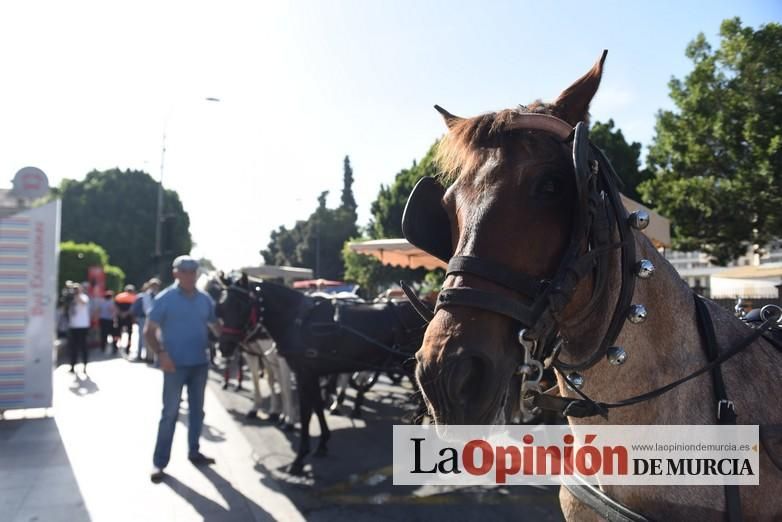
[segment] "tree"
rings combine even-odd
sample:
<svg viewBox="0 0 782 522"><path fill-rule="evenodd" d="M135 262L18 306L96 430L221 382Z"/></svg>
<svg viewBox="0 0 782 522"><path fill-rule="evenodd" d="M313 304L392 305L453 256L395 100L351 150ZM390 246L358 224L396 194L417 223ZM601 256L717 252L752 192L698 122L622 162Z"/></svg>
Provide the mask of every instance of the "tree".
<svg viewBox="0 0 782 522"><path fill-rule="evenodd" d="M439 172L434 160L436 148L436 142L430 148L424 157L420 162L413 161L412 166L408 169L403 169L396 175L393 183L389 186L381 185L377 199L371 204L371 212L372 216L368 229L369 236L373 239L386 238L397 238L402 237L401 223L403 211L409 195L417 182L424 176L436 176Z"/></svg>
<svg viewBox="0 0 782 522"><path fill-rule="evenodd" d="M420 162L413 161L412 166L398 172L390 186L381 185L378 196L371 206L372 217L367 228L368 237L354 239L358 241L363 239L402 238L401 222L403 211L409 195L416 183L424 176L436 176L439 172L434 161L436 145L434 143ZM383 265L378 259L351 251L346 243L343 250L346 280L354 282L360 285L366 297L374 297L383 289L397 283L401 280L413 281L422 280L427 274L425 269L409 269Z"/></svg>
<svg viewBox="0 0 782 522"><path fill-rule="evenodd" d="M109 264L109 257L102 247L93 243L77 243L70 241L60 243L58 279L58 288L62 288L67 280L82 284L88 277L88 268L96 266L103 267L106 278L106 289L118 291L124 283L125 274L120 268Z"/></svg>
<svg viewBox="0 0 782 522"><path fill-rule="evenodd" d="M673 221L674 247L683 250L701 249L710 254L717 263L723 264L745 253L748 246L763 246L782 230L782 105L782 24L770 23L757 30L743 26L738 18L723 21L720 28L721 46L715 52L701 33L687 46L686 55L694 64L693 71L682 80L674 78L669 83L670 95L677 107L677 111L660 111L657 116L656 133L647 161L655 177L639 186L644 199Z"/></svg>
<svg viewBox="0 0 782 522"><path fill-rule="evenodd" d="M111 290L115 292L120 292L124 285L125 277L125 273L120 267L108 265L104 266L105 282L105 286L107 290Z"/></svg>
<svg viewBox="0 0 782 522"><path fill-rule="evenodd" d="M282 226L272 233L268 247L261 252L266 264L287 265L313 268L315 277L338 280L343 278L345 269L342 257L342 251L345 241L357 235L355 203L349 204L353 198L350 186L352 182L352 170L346 157L345 165L346 169L345 184L343 191L343 204L335 209L330 209L326 206L327 190L319 194L317 209L305 220L296 222L291 229ZM347 198L348 206L344 205ZM350 174L348 183L348 169Z"/></svg>
<svg viewBox="0 0 782 522"><path fill-rule="evenodd" d="M61 236L64 241L69 240L82 243L94 242L102 246L113 261L124 270L129 282L139 285L154 275L162 276L163 280L170 280L170 271L166 270L163 274L157 274L157 264L154 258L158 184L150 175L141 171L112 169L107 171L91 171L82 181L64 180L50 197L62 199L62 215ZM188 253L193 245L189 230L189 219L176 192L171 190L164 190L165 221L163 228L163 266L168 267L176 256Z"/></svg>
<svg viewBox="0 0 782 522"><path fill-rule="evenodd" d="M345 268L344 279L359 285L361 295L365 298L371 299L375 297L385 289L396 284L401 280L409 281L420 280L427 274L426 269L418 269L414 270L384 265L374 257L354 252L349 247L350 241L360 241L367 238L356 238L344 243L342 254Z"/></svg>
<svg viewBox="0 0 782 522"><path fill-rule="evenodd" d="M614 130L615 124L612 118L607 123L595 122L591 127L589 133L590 140L603 151L623 183L622 193L636 201L641 201L642 198L637 189L638 185L650 177L648 170L640 170L640 157L642 145L637 142L628 143L620 129Z"/></svg>
<svg viewBox="0 0 782 522"><path fill-rule="evenodd" d="M343 188L341 198L341 207L347 210L355 212L357 208L357 205L353 194L352 187L354 179L353 176L353 171L350 162L349 156L346 155L344 159L343 168Z"/></svg>

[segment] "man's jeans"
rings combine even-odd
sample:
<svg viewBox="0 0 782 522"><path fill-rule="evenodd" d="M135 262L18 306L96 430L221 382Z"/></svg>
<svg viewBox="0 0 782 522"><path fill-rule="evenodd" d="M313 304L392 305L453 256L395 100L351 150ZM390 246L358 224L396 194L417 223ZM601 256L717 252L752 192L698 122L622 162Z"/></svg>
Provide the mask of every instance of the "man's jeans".
<svg viewBox="0 0 782 522"><path fill-rule="evenodd" d="M182 390L183 386L187 385L189 411L188 432L189 456L193 456L199 452L199 440L202 429L204 416L203 405L208 372L208 364L196 366L177 366L175 371L170 373L164 372L163 397L163 407L153 459L154 466L162 469L168 464L176 424L178 417Z"/></svg>
<svg viewBox="0 0 782 522"><path fill-rule="evenodd" d="M142 351L144 348L145 341L144 334L144 330L146 318L136 318L136 322L138 327L138 337L137 358L140 359L142 358ZM146 352L146 359L150 359L150 354L148 349Z"/></svg>

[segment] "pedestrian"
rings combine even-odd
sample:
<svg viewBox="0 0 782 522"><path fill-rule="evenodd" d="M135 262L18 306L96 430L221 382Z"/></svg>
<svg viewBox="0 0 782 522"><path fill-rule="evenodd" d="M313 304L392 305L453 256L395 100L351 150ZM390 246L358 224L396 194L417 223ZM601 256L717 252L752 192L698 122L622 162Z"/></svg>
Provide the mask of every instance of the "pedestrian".
<svg viewBox="0 0 782 522"><path fill-rule="evenodd" d="M112 342L113 352L116 352L115 324L117 313L114 301L114 291L107 290L98 305L98 313L100 337L101 337L100 343L101 351L105 352L108 336L112 335Z"/></svg>
<svg viewBox="0 0 782 522"><path fill-rule="evenodd" d="M69 322L68 342L70 354L70 372L75 374L75 366L77 362L78 355L81 354L85 375L88 359L87 336L90 325L90 299L79 284L72 284L66 300L66 306Z"/></svg>
<svg viewBox="0 0 782 522"><path fill-rule="evenodd" d="M195 287L199 262L189 256L178 256L173 263L173 272L175 283L161 292L155 299L146 321L145 334L147 345L158 357L160 367L163 372L163 406L153 458L154 467L150 478L156 484L164 479L164 470L169 461L174 432L179 413L180 401L183 387L187 387L189 416L188 429L188 459L197 466L213 464L215 460L200 453L199 443L204 417L203 405L208 371L208 331L210 327L218 329L214 303L210 296Z"/></svg>
<svg viewBox="0 0 782 522"><path fill-rule="evenodd" d="M138 327L139 336L136 360L140 361L144 360L148 362L152 362L152 357L149 350L144 350L144 336L143 334L146 318L150 312L153 304L154 299L160 288L160 281L156 278L152 278L142 286L142 291L138 294L136 300L131 307L131 312ZM145 352L142 358L142 349Z"/></svg>
<svg viewBox="0 0 782 522"><path fill-rule="evenodd" d="M129 284L125 286L124 291L118 294L115 298L115 302L117 310L117 319L114 354L116 353L118 341L122 336L123 330L127 330L128 335L127 342L124 349L126 355L128 355L132 344L132 336L134 321L131 308L136 299L135 285Z"/></svg>

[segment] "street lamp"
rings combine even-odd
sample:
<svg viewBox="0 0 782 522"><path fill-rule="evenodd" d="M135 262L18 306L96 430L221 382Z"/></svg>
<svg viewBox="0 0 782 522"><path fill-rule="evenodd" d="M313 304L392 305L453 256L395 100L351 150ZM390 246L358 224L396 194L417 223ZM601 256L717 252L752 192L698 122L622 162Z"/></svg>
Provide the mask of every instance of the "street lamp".
<svg viewBox="0 0 782 522"><path fill-rule="evenodd" d="M162 278L164 271L162 251L162 230L164 211L164 194L163 181L165 161L166 145L166 138L167 122L163 134L161 150L160 174L158 187L155 238L155 260L157 267L158 277ZM220 98L212 97L205 97L204 101L215 103L221 102Z"/></svg>

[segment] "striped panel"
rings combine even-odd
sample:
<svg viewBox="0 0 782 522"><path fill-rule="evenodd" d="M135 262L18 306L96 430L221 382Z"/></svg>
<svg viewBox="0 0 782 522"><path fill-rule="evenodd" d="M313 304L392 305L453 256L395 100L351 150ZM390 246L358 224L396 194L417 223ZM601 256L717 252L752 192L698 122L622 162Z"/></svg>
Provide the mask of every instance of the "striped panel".
<svg viewBox="0 0 782 522"><path fill-rule="evenodd" d="M27 289L29 282L29 243L31 239L30 219L26 216L14 216L9 218L0 219L0 408L9 408L22 406L24 402L25 352L25 334L28 310Z"/></svg>

